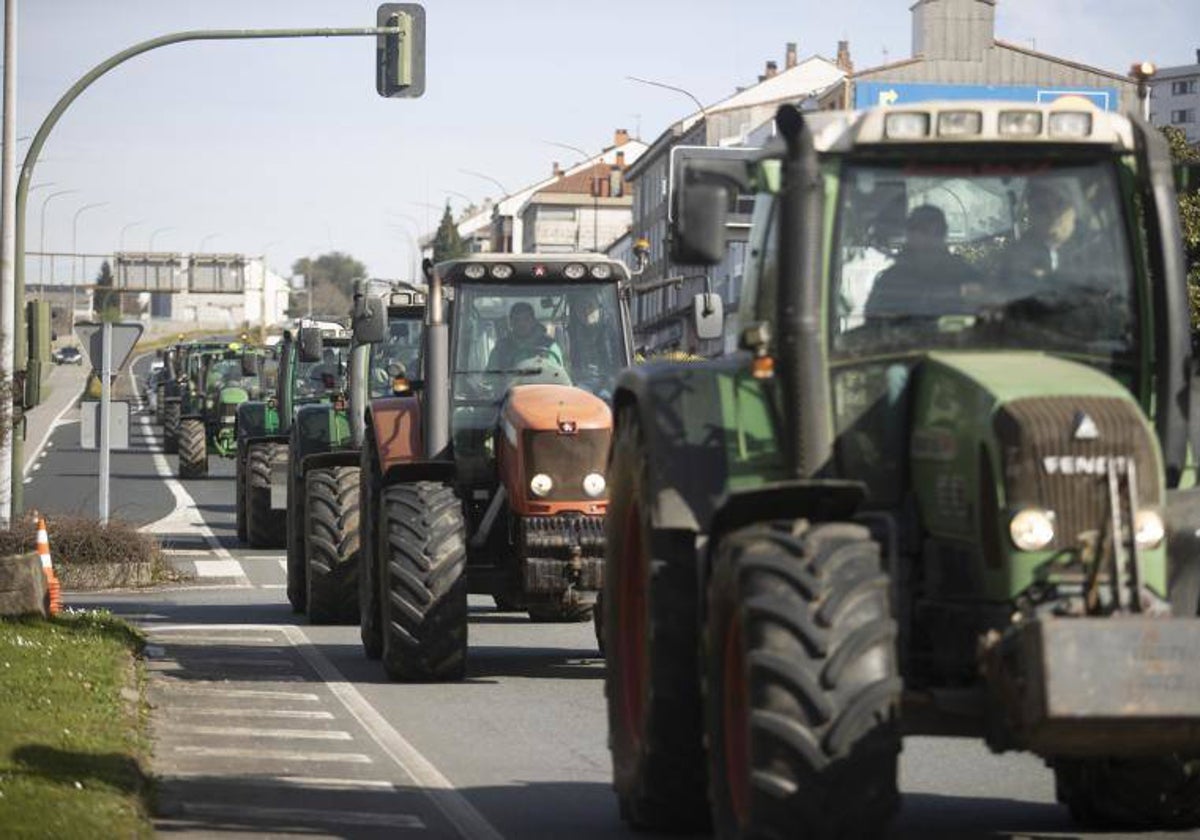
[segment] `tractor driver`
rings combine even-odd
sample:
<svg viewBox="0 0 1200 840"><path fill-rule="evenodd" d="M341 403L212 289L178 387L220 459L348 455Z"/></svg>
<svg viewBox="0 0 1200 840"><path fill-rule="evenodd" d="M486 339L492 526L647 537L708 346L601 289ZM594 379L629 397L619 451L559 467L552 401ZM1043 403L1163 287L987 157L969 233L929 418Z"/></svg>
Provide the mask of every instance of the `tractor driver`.
<svg viewBox="0 0 1200 840"><path fill-rule="evenodd" d="M563 355L560 347L544 326L536 319L532 304L518 300L509 310L509 334L499 340L491 352L486 367L488 372L511 372L523 366L533 366L544 362L560 369L563 365Z"/></svg>

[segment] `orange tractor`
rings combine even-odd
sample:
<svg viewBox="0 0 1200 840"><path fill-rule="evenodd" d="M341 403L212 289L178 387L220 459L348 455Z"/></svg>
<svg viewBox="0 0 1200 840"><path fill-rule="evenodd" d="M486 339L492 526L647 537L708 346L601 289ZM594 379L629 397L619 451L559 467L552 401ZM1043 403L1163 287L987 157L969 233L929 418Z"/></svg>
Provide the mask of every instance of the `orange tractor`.
<svg viewBox="0 0 1200 840"><path fill-rule="evenodd" d="M365 653L382 660L389 677L399 680L456 679L465 675L469 593L490 594L503 607L528 611L533 620L588 620L603 580L604 530L607 496L604 474L612 427L610 400L617 373L631 362L627 305L629 274L623 263L591 254L478 255L427 267L429 284L421 372L410 372L412 392L373 400L368 408L362 462L362 566L360 616ZM371 303L355 316L355 336L360 341L382 341L387 328L383 308Z"/></svg>

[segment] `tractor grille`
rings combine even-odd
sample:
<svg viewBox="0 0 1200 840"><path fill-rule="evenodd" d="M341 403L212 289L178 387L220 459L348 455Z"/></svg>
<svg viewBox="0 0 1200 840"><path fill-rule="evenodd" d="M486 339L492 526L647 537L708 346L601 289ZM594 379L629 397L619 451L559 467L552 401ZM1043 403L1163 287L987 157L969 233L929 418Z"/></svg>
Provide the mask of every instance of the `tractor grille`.
<svg viewBox="0 0 1200 840"><path fill-rule="evenodd" d="M598 472L603 476L611 432L607 429L584 429L572 434L561 434L556 431L538 431L528 430L524 432L526 477L526 489L534 475L545 472L553 481L553 488L548 495L538 500L545 501L591 500L584 492L582 482L587 473Z"/></svg>
<svg viewBox="0 0 1200 840"><path fill-rule="evenodd" d="M1153 441L1136 406L1119 398L1083 397L1045 397L1020 399L1004 405L997 413L993 425L1000 446L1008 508L1037 506L1056 512L1055 540L1050 547L1060 549L1076 545L1079 533L1101 529L1108 511L1107 466L1115 459L1119 470L1131 461L1137 467L1139 505L1160 506L1158 468Z"/></svg>
<svg viewBox="0 0 1200 840"><path fill-rule="evenodd" d="M231 403L225 403L221 405L220 416L223 421L232 422L236 419L238 405Z"/></svg>

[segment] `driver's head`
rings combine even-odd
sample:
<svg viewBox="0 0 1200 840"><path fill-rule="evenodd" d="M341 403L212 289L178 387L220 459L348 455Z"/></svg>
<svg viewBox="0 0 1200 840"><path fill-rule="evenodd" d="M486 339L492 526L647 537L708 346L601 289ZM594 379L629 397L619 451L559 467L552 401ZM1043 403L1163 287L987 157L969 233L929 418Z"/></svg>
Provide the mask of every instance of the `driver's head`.
<svg viewBox="0 0 1200 840"><path fill-rule="evenodd" d="M510 309L509 316L509 326L514 336L523 339L527 339L533 337L536 331L537 323L532 305L524 301L515 303Z"/></svg>
<svg viewBox="0 0 1200 840"><path fill-rule="evenodd" d="M1049 182L1036 181L1031 183L1026 193L1026 199L1030 230L1032 234L1041 239L1048 245L1057 246L1067 241L1074 233L1077 221L1076 209L1069 196L1061 187Z"/></svg>
<svg viewBox="0 0 1200 840"><path fill-rule="evenodd" d="M910 250L923 251L938 249L944 247L947 235L947 224L943 211L932 205L921 205L912 210L906 220L905 226L906 238L906 248Z"/></svg>
<svg viewBox="0 0 1200 840"><path fill-rule="evenodd" d="M572 313L578 322L592 326L599 324L601 317L601 311L597 300L593 295L587 294L578 299L572 308Z"/></svg>

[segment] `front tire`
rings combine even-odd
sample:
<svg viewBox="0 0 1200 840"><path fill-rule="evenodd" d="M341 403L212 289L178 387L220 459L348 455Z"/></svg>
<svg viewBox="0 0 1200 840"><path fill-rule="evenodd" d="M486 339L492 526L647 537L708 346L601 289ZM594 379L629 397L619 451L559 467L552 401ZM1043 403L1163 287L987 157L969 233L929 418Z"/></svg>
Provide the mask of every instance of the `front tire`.
<svg viewBox="0 0 1200 840"><path fill-rule="evenodd" d="M465 674L467 644L466 529L460 501L450 486L434 482L418 482L385 487L382 492L380 549L384 553L382 603L384 668L390 679L408 681L440 681L461 679Z"/></svg>
<svg viewBox="0 0 1200 840"><path fill-rule="evenodd" d="M305 477L304 540L307 590L306 604L309 621L314 624L355 623L359 621L358 594L358 580L360 572L359 505L359 471L357 467L310 468Z"/></svg>
<svg viewBox="0 0 1200 840"><path fill-rule="evenodd" d="M607 711L614 780L622 817L635 827L668 830L703 830L708 823L697 646L698 620L693 533L653 530L648 519L644 473L648 459L635 408L624 408L619 415L610 468L610 500L606 524L608 549L602 598Z"/></svg>
<svg viewBox="0 0 1200 840"><path fill-rule="evenodd" d="M708 591L708 612L705 636L705 715L709 757L710 796L717 835L724 837L870 837L882 835L899 802L896 780L900 738L897 722L901 689L896 650L897 627L891 616L889 581L881 569L878 546L862 526L838 523L810 526L804 522L748 526L720 538Z"/></svg>
<svg viewBox="0 0 1200 840"><path fill-rule="evenodd" d="M165 402L163 420L163 451L167 454L174 454L178 452L179 427L181 411L181 405L178 399Z"/></svg>
<svg viewBox="0 0 1200 840"><path fill-rule="evenodd" d="M256 548L273 548L284 547L286 540L286 513L271 508L271 475L272 463L286 456L286 445L272 442L249 444L246 459L246 503L247 535L250 546Z"/></svg>
<svg viewBox="0 0 1200 840"><path fill-rule="evenodd" d="M236 470L235 481L235 508L237 539L243 544L248 544L247 516L246 507L245 466L244 447L239 443L235 455Z"/></svg>
<svg viewBox="0 0 1200 840"><path fill-rule="evenodd" d="M381 615L380 551L381 537L378 525L381 502L380 483L372 431L368 428L360 471L360 499L361 503L360 524L360 570L358 580L358 598L360 629L360 638L366 658L370 660L380 660L383 652L382 622Z"/></svg>
<svg viewBox="0 0 1200 840"><path fill-rule="evenodd" d="M178 473L181 478L194 478L208 476L208 461L206 429L203 420L199 418L185 418L179 422L178 455Z"/></svg>

